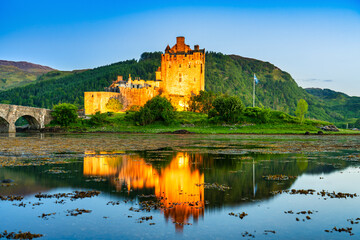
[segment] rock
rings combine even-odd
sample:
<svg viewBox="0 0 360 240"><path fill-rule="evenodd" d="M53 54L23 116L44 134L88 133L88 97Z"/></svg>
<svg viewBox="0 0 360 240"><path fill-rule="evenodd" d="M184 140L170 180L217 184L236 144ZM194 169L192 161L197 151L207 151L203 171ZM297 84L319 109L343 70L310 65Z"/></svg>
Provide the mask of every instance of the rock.
<svg viewBox="0 0 360 240"><path fill-rule="evenodd" d="M324 126L320 128L325 131L329 131L338 132L339 130L336 126L332 125L326 125L328 126Z"/></svg>
<svg viewBox="0 0 360 240"><path fill-rule="evenodd" d="M2 183L10 183L15 182L11 179L5 179L0 182Z"/></svg>
<svg viewBox="0 0 360 240"><path fill-rule="evenodd" d="M360 131L358 128L354 128L350 130L356 131Z"/></svg>
<svg viewBox="0 0 360 240"><path fill-rule="evenodd" d="M55 133L62 132L66 132L66 130L65 129L60 127L61 126L56 126L54 127L46 127L42 129L41 128L41 132L48 132Z"/></svg>
<svg viewBox="0 0 360 240"><path fill-rule="evenodd" d="M181 130L177 130L172 132L172 134L193 134L193 132L189 132L188 130L182 129Z"/></svg>
<svg viewBox="0 0 360 240"><path fill-rule="evenodd" d="M182 129L181 130L177 130L172 132L171 131L165 132L161 132L158 134L194 134L194 132L189 132L188 130Z"/></svg>
<svg viewBox="0 0 360 240"><path fill-rule="evenodd" d="M306 131L305 134L306 135L310 135L310 132Z"/></svg>
<svg viewBox="0 0 360 240"><path fill-rule="evenodd" d="M322 131L317 131L319 132L316 134L321 135L324 133Z"/></svg>

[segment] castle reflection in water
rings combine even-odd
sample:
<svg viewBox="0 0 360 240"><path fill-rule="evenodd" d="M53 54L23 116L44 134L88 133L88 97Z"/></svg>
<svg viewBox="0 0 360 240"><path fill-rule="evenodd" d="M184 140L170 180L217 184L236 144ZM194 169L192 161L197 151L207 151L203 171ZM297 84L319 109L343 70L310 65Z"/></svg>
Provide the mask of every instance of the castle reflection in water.
<svg viewBox="0 0 360 240"><path fill-rule="evenodd" d="M181 231L184 223L188 223L191 216L195 223L199 218L204 216L204 209L205 205L204 196L204 173L200 173L199 168L193 167L202 163L202 156L200 155L181 152L175 154L169 164L161 168L156 168L150 163L146 162L143 158L138 155L103 155L104 153L100 153L100 155L96 155L90 151L84 159L84 168L83 172L85 176L100 176L109 178L120 192L125 184L130 192L131 189L139 190L146 189L154 189L154 193L164 206L163 212L166 219L170 218L172 222L181 223L176 225L176 230Z"/></svg>

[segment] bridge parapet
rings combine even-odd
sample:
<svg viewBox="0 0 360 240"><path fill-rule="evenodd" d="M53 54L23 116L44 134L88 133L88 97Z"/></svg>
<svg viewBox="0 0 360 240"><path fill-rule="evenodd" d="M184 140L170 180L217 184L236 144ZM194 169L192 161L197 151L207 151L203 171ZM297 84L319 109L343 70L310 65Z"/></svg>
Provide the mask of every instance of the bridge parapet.
<svg viewBox="0 0 360 240"><path fill-rule="evenodd" d="M15 122L21 117L24 117L28 122L30 126L30 129L41 129L52 120L51 114L51 110L49 109L31 107L16 105L0 104L0 132L16 132Z"/></svg>

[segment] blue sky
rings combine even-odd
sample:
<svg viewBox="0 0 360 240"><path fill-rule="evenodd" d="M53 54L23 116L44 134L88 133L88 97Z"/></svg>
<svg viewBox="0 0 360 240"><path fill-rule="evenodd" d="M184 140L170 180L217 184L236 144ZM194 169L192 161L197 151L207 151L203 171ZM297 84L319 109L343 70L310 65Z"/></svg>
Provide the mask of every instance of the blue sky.
<svg viewBox="0 0 360 240"><path fill-rule="evenodd" d="M221 1L206 0L202 1L160 1L156 0L148 1L82 1L70 0L54 1L0 0L0 59L18 61L22 60L49 66L61 70L92 68L128 59L138 59L143 51L163 51L167 44L174 45L176 36L185 36L188 45L198 44L207 50L249 57L270 62L290 73L300 86L328 88L344 92L350 95L360 96L360 59L360 0L296 1L275 0Z"/></svg>

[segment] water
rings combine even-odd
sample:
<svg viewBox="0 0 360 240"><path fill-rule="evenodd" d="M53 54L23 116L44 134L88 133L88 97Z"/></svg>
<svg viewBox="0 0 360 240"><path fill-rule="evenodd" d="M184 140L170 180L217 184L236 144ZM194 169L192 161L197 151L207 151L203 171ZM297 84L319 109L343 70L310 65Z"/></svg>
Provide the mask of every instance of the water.
<svg viewBox="0 0 360 240"><path fill-rule="evenodd" d="M360 150L360 137L342 136L333 137L214 135L175 136L171 135L140 135L93 134L89 135L36 135L0 138L0 179L11 179L15 182L0 186L0 196L16 195L25 197L19 201L0 201L0 231L26 231L43 234L44 239L221 239L227 238L248 239L357 239L360 234L360 213L358 209L360 197L353 194L360 194ZM93 191L100 191L100 195L79 199L70 198L74 191ZM50 195L64 193L71 194L63 197L39 198L35 196L39 192ZM291 190L312 190L314 194L291 194ZM333 228L353 228L350 232L334 232ZM330 197L340 192L351 194L344 198ZM90 210L75 216L70 215L78 212L74 209ZM322 196L322 190L329 194Z"/></svg>

